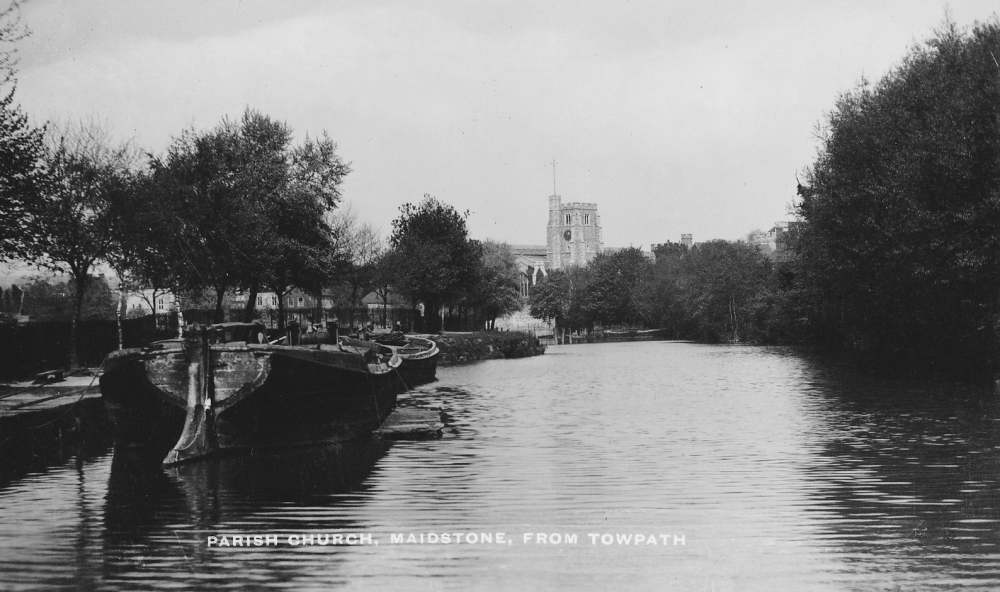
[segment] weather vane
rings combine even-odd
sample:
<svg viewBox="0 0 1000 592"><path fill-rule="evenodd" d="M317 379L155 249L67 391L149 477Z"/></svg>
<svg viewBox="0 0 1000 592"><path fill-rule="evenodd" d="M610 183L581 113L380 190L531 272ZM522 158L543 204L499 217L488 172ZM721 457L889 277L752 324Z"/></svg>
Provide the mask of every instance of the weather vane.
<svg viewBox="0 0 1000 592"><path fill-rule="evenodd" d="M556 179L555 168L557 163L556 162L553 157L553 159L551 163L553 170L553 195L557 195L556 186Z"/></svg>

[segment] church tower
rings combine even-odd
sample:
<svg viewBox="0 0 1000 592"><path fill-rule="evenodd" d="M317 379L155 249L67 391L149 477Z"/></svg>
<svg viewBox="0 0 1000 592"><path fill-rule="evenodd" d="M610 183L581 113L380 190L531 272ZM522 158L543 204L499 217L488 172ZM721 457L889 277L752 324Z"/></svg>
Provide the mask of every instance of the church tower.
<svg viewBox="0 0 1000 592"><path fill-rule="evenodd" d="M546 267L549 269L558 269L560 261L559 254L561 227L560 222L561 196L554 194L549 197L549 217L547 227L547 248Z"/></svg>
<svg viewBox="0 0 1000 592"><path fill-rule="evenodd" d="M556 191L555 180L555 164L553 160L553 193L549 198L549 218L547 228L547 252L546 265L548 269L559 269L579 265L585 265L599 254L603 248L601 227L596 203L575 203L562 204L561 198Z"/></svg>

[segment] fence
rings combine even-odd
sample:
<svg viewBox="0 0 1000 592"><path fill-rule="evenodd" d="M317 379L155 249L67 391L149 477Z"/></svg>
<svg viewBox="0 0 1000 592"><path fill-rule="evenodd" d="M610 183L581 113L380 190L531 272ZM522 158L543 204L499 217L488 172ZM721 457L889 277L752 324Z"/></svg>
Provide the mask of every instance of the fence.
<svg viewBox="0 0 1000 592"><path fill-rule="evenodd" d="M407 308L396 308L336 306L318 310L314 308L290 307L285 310L286 322L290 321L327 323L336 318L341 328L350 328L371 324L378 328L392 328L398 322L406 331L423 332L428 331L432 323L418 311ZM444 308L443 329L447 331L475 331L485 329L486 320L469 309L452 309ZM254 320L258 320L272 330L278 326L278 310L274 308L258 308L254 313ZM184 312L184 323L215 323L215 312L202 310ZM224 319L229 322L245 320L245 313L243 307L230 307L225 310Z"/></svg>
<svg viewBox="0 0 1000 592"><path fill-rule="evenodd" d="M0 378L5 380L28 377L41 371L69 367L70 349L70 321L49 321L23 324L0 324ZM429 325L427 318L410 309L353 307L334 307L323 310L322 323L337 318L342 331L371 323L377 327L391 328L398 322L406 331L427 332ZM106 355L118 348L118 328L115 320L85 320L78 326L78 344L79 364L86 366L99 366ZM176 337L178 321L176 312L165 315L150 315L122 320L123 343L125 348L142 347L154 341ZM483 329L485 322L476 315L445 312L444 329L448 331L473 331ZM183 310L184 323L213 323L216 317L213 310ZM314 320L315 312L292 309L286 315L289 320ZM257 311L254 317L272 328L277 326L277 319L268 317L265 311ZM236 321L242 319L242 309L233 308L226 311L226 320ZM539 338L548 336L538 331Z"/></svg>
<svg viewBox="0 0 1000 592"><path fill-rule="evenodd" d="M405 328L409 330L419 324L419 313L415 316L411 309L338 306L320 309L291 307L285 310L286 321L328 323L335 319L343 329L372 324L377 327L392 328L397 321ZM270 329L278 328L279 314L277 309L257 309L254 313L254 320L260 321ZM184 323L211 323L216 321L212 311L184 311ZM242 321L245 317L243 308L232 307L225 311L226 321Z"/></svg>
<svg viewBox="0 0 1000 592"><path fill-rule="evenodd" d="M24 378L45 370L68 367L70 355L70 321L51 321L17 325L9 324L0 326L0 379ZM99 366L106 355L118 348L118 328L115 320L87 320L81 322L77 330L79 363L85 366ZM122 325L124 347L140 347L154 341L176 336L176 319L170 327L161 322L158 328L157 317L151 316L123 320Z"/></svg>
<svg viewBox="0 0 1000 592"><path fill-rule="evenodd" d="M640 341L655 341L671 339L668 329L632 329L598 330L590 332L563 330L558 329L546 338L552 341L548 343L561 344L587 343L625 342ZM539 334L539 339L545 339Z"/></svg>

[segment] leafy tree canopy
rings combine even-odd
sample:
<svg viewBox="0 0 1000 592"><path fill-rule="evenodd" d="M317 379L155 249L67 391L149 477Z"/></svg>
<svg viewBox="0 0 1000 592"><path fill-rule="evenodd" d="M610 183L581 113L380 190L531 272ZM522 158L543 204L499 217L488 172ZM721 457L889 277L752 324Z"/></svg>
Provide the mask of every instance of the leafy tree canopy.
<svg viewBox="0 0 1000 592"><path fill-rule="evenodd" d="M514 254L507 244L487 240L481 244L481 258L469 299L471 304L483 310L488 329L494 328L496 318L519 310L523 303L520 294L520 276Z"/></svg>
<svg viewBox="0 0 1000 592"><path fill-rule="evenodd" d="M225 119L210 131L187 130L173 141L165 157L153 159L145 202L151 203L150 219L159 220L169 230L155 238L168 259L173 278L182 289L211 288L216 292L216 314L221 316L224 293L235 288L249 290L252 295L265 286L282 296L294 287L316 292L336 273L341 262L327 218L341 199L340 185L351 168L336 153L336 145L325 132L318 138L307 137L300 145L292 145L292 131L287 125L248 108L239 120Z"/></svg>
<svg viewBox="0 0 1000 592"><path fill-rule="evenodd" d="M43 173L44 129L32 128L27 117L14 102L14 85L18 62L16 44L30 33L20 20L19 3L13 2L8 8L0 12L0 221L0 259L23 259L31 256L33 243L41 231L38 227L39 215L35 208L39 199L39 182Z"/></svg>
<svg viewBox="0 0 1000 592"><path fill-rule="evenodd" d="M822 130L820 153L799 188L798 213L805 222L796 242L802 281L816 287L817 301L812 315L831 332L862 349L892 350L989 351L996 340L993 329L1000 278L1000 116L1000 25L996 18L965 31L947 20L930 40L914 47L895 69L874 84L865 80L838 99Z"/></svg>
<svg viewBox="0 0 1000 592"><path fill-rule="evenodd" d="M400 207L400 215L392 223L393 229L390 239L391 248L397 253L395 260L405 260L405 269L397 267L398 275L395 282L403 292L409 294L411 298L424 301L431 323L435 322L441 305L451 298L458 298L475 280L474 274L481 257L481 244L469 239L465 220L468 213L460 214L453 207L425 194L424 199L417 205L407 203Z"/></svg>

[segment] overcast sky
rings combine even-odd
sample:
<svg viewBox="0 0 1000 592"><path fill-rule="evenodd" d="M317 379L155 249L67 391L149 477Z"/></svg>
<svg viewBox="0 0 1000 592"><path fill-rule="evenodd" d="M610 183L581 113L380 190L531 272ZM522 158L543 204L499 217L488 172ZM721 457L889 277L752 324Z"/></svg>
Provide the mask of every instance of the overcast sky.
<svg viewBox="0 0 1000 592"><path fill-rule="evenodd" d="M696 241L714 238L735 239L784 219L795 192L795 174L811 163L817 148L813 130L840 93L853 87L862 75L876 80L942 23L947 5L939 0L806 2L524 1L356 2L32 0L22 10L33 35L22 43L17 101L37 121L97 117L106 120L119 137L135 137L148 151L161 152L184 127L211 128L225 115L239 116L248 105L291 125L299 136L327 130L353 168L344 185L345 196L363 218L388 231L400 205L429 193L470 214L471 236L543 245L554 157L557 188L564 201L597 202L607 246L643 246L693 233ZM947 9L960 26L992 18L994 1L953 2Z"/></svg>

